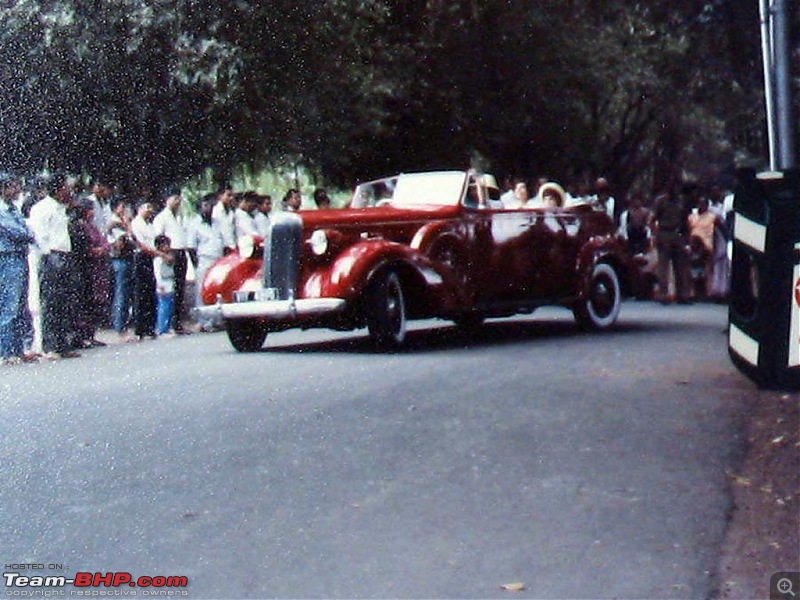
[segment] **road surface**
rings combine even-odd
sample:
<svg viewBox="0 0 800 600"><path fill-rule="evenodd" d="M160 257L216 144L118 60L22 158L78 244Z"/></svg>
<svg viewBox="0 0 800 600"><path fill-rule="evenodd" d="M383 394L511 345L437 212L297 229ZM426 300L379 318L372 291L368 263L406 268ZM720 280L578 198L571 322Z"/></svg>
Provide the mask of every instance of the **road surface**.
<svg viewBox="0 0 800 600"><path fill-rule="evenodd" d="M134 576L186 576L190 598L706 598L714 587L716 561L730 506L729 476L743 450L736 414L749 383L734 370L726 355L726 308L710 305L672 306L627 302L617 328L605 334L580 334L567 310L545 309L525 318L492 321L472 339L435 320L415 324L407 349L397 354L374 353L364 332L294 331L271 335L262 353L236 354L223 334L204 334L90 350L80 359L2 369L0 376L0 527L5 573L15 564L62 565L24 575L126 572ZM521 592L504 591L501 585L523 583ZM127 586L118 591L148 591Z"/></svg>

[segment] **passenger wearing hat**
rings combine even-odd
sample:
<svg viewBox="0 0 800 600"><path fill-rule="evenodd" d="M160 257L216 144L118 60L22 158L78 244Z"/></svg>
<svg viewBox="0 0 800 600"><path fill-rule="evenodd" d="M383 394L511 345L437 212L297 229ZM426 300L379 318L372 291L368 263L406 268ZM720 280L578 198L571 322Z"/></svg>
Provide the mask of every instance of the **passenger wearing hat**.
<svg viewBox="0 0 800 600"><path fill-rule="evenodd" d="M22 216L12 202L19 192L19 183L9 174L3 172L0 176L0 191L2 195L0 199L0 281L4 282L0 288L0 357L4 364L20 364L23 359L26 313L30 322L27 304L28 272L27 256L29 244L34 242L34 236L25 223Z"/></svg>
<svg viewBox="0 0 800 600"><path fill-rule="evenodd" d="M563 187L557 183L553 182L547 182L540 186L536 199L532 203L534 207L543 208L556 208L565 206L566 197L566 193Z"/></svg>

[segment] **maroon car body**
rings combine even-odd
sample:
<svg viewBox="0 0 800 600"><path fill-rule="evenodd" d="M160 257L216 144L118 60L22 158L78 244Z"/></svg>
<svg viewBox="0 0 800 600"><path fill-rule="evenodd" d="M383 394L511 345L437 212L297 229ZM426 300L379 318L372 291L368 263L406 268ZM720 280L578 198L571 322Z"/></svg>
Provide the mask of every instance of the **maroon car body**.
<svg viewBox="0 0 800 600"><path fill-rule="evenodd" d="M259 350L269 332L293 328L325 327L342 330L366 327L379 347L397 347L404 342L408 319L436 317L451 320L461 327L477 327L485 318L527 313L545 304L571 307L580 326L596 329L610 328L617 318L623 296L636 292L636 269L624 241L617 236L611 218L587 205L553 208L504 209L494 197L496 190L486 185L487 178L471 172L449 171L400 175L358 186L349 209L275 214L268 238L239 241L245 248L222 259L210 269L203 284L204 316L223 319L232 345L239 351Z"/></svg>

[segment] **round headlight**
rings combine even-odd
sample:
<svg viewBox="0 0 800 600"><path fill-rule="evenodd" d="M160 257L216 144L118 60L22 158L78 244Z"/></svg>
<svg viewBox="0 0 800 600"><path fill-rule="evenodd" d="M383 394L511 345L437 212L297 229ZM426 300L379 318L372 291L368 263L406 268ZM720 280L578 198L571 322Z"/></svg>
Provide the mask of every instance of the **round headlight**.
<svg viewBox="0 0 800 600"><path fill-rule="evenodd" d="M315 255L320 256L326 253L328 248L328 237L324 230L315 230L312 234L309 241L312 251Z"/></svg>

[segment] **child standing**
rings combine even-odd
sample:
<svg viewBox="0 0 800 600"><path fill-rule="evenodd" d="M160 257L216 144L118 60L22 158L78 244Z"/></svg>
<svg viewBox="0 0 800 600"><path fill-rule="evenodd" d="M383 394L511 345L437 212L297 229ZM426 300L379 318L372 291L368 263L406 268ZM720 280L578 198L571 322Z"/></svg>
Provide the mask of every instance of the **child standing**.
<svg viewBox="0 0 800 600"><path fill-rule="evenodd" d="M157 334L162 335L169 332L175 308L175 274L171 258L163 258L166 256L171 257L171 241L169 237L162 234L155 237L155 245L160 254L154 260L154 267L158 300L157 311Z"/></svg>

